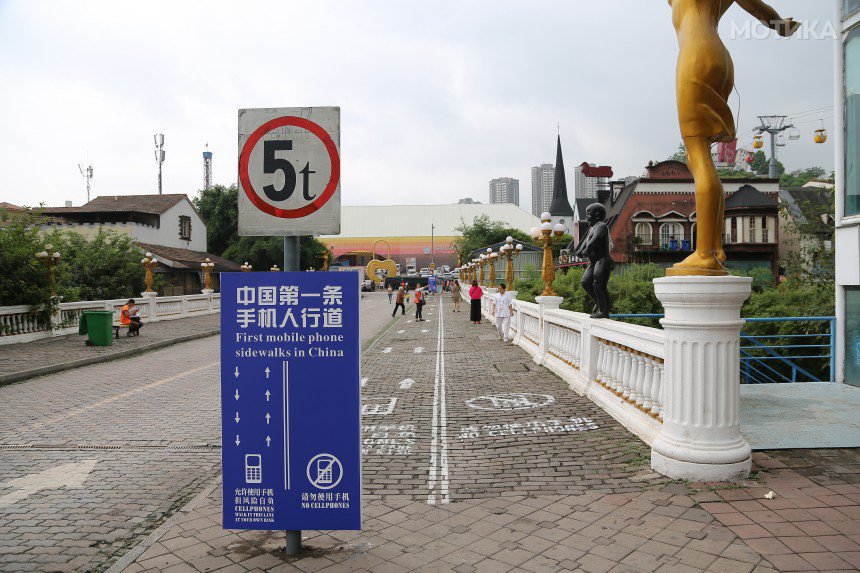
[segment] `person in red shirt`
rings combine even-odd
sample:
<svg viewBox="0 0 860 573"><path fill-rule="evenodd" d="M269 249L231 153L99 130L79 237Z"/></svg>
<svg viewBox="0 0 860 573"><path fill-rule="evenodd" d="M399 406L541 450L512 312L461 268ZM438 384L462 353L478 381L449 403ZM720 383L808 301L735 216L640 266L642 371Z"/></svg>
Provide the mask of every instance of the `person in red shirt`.
<svg viewBox="0 0 860 573"><path fill-rule="evenodd" d="M471 304L470 309L470 320L475 324L480 324L482 316L481 313L481 300L483 295L483 291L479 285L477 280L472 282L472 286L469 291Z"/></svg>

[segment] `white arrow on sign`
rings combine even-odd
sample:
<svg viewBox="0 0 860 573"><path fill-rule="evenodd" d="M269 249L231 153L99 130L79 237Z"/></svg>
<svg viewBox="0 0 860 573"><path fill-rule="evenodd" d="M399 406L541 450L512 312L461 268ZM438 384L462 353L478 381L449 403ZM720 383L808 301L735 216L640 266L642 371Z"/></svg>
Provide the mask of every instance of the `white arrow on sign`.
<svg viewBox="0 0 860 573"><path fill-rule="evenodd" d="M235 394L235 400L239 400L239 396L240 397L238 389L236 389Z"/></svg>
<svg viewBox="0 0 860 573"><path fill-rule="evenodd" d="M418 347L414 349L414 353L419 354L419 353L423 353L424 350L423 347Z"/></svg>
<svg viewBox="0 0 860 573"><path fill-rule="evenodd" d="M0 497L0 508L6 507L18 501L22 500L39 491L48 489L71 488L81 488L97 462L94 458L55 466L46 470L10 480L0 485L0 488L17 488L12 492Z"/></svg>
<svg viewBox="0 0 860 573"><path fill-rule="evenodd" d="M239 423L240 419L239 414L240 413L236 412L235 417L235 419L234 417L236 423Z"/></svg>
<svg viewBox="0 0 860 573"><path fill-rule="evenodd" d="M270 419L271 417L269 413L267 413L265 417L266 418L267 426L270 423Z"/></svg>
<svg viewBox="0 0 860 573"><path fill-rule="evenodd" d="M270 447L271 437L269 436L268 435L266 439L267 447Z"/></svg>
<svg viewBox="0 0 860 573"><path fill-rule="evenodd" d="M241 442L240 441L239 436L237 433L235 442L236 446L239 446Z"/></svg>
<svg viewBox="0 0 860 573"><path fill-rule="evenodd" d="M234 371L234 375L237 379L239 376L239 371L238 366L236 366Z"/></svg>
<svg viewBox="0 0 860 573"><path fill-rule="evenodd" d="M268 401L269 403L270 396L270 392L268 389L265 393L267 403Z"/></svg>
<svg viewBox="0 0 860 573"><path fill-rule="evenodd" d="M411 388L415 382L415 381L410 378L408 378L401 381L399 385L400 389L411 389Z"/></svg>
<svg viewBox="0 0 860 573"><path fill-rule="evenodd" d="M265 370L266 378L269 379L270 375L270 370L267 366Z"/></svg>

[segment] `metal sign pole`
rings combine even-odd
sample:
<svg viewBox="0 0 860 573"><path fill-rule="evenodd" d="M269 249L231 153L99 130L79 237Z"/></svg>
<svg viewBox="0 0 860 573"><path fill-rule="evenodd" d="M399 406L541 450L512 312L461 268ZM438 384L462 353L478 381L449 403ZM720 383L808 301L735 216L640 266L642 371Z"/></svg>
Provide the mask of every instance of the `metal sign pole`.
<svg viewBox="0 0 860 573"><path fill-rule="evenodd" d="M286 537L285 554L289 556L298 555L301 551L301 530L286 530Z"/></svg>
<svg viewBox="0 0 860 573"><path fill-rule="evenodd" d="M300 271L300 254L299 243L300 237L296 236L284 236L284 249L283 272Z"/></svg>

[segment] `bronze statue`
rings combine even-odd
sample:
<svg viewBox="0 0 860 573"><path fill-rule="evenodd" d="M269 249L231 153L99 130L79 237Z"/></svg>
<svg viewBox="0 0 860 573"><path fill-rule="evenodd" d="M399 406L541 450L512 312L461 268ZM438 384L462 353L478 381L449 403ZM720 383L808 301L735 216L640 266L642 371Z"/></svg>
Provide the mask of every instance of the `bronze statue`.
<svg viewBox="0 0 860 573"><path fill-rule="evenodd" d="M583 288L596 305L590 318L609 318L611 304L608 291L608 283L614 264L610 251L610 241L608 225L605 223L606 209L601 203L593 203L586 208L586 218L590 227L586 237L571 255L588 258L589 266L583 276L581 283Z"/></svg>
<svg viewBox="0 0 860 573"><path fill-rule="evenodd" d="M723 267L725 256L722 246L724 210L724 191L711 155L711 145L716 142L730 142L736 138L736 130L728 99L734 85L734 70L730 54L722 42L717 31L720 19L734 2L781 36L790 36L801 25L790 18L782 19L775 10L761 0L668 0L672 10L673 23L678 36L679 52L677 67L677 102L681 134L687 151L688 166L693 175L696 187L697 247L693 254L667 271L668 275L727 275Z"/></svg>

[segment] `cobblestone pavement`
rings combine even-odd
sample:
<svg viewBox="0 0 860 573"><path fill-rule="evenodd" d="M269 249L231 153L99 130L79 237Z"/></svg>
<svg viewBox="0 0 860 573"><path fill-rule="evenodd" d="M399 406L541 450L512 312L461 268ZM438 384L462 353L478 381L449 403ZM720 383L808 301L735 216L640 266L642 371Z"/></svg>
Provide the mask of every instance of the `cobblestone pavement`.
<svg viewBox="0 0 860 573"><path fill-rule="evenodd" d="M214 336L135 356L49 375L0 388L0 571L102 571L188 502L220 473L219 344ZM31 351L74 354L134 345L143 339L169 335L167 327L178 330L217 328L218 315L154 324L140 337L125 339L106 349L86 348L77 337L58 338L26 345ZM362 342L368 342L392 321L385 296L371 295L362 299ZM0 349L5 360L8 346ZM24 350L12 347L14 354Z"/></svg>
<svg viewBox="0 0 860 573"><path fill-rule="evenodd" d="M364 415L364 516L362 532L304 532L305 552L293 559L283 553L283 532L224 531L220 521L221 492L218 482L180 513L176 523L123 570L127 573L218 571L223 573L273 571L452 571L457 573L522 571L651 572L721 571L732 572L856 569L858 478L857 452L776 452L771 457L756 453L757 473L745 484L684 484L661 479L648 469L649 450L589 401L573 394L551 373L534 365L520 349L500 343L488 325L472 326L464 314L452 314L447 297L443 309L434 298L424 312L428 322L416 323L411 315L401 318L363 357L363 402L374 415ZM764 539L785 534L788 553L778 554ZM831 518L831 530L792 522L803 519L822 524ZM793 513L788 510L813 504L820 513ZM444 317L444 336L440 336L439 317ZM840 536L829 541L814 536ZM764 497L773 488L774 499Z"/></svg>
<svg viewBox="0 0 860 573"><path fill-rule="evenodd" d="M101 361L109 357L121 357L169 344L173 341L184 341L196 337L217 334L220 330L219 324L220 314L202 316L145 324L140 336L128 337L123 335L110 346L104 347L89 347L85 345L86 337L75 334L49 338L31 342L6 345L0 346L0 384L16 381L73 367L82 366L81 362L86 360Z"/></svg>

